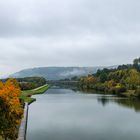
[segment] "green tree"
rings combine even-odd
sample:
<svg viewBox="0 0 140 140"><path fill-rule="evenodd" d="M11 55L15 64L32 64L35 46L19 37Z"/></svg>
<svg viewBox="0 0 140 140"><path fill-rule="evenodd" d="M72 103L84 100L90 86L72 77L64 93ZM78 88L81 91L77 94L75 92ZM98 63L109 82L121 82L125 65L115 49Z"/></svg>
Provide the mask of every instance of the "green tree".
<svg viewBox="0 0 140 140"><path fill-rule="evenodd" d="M105 83L103 82L107 81L107 74L105 73L101 73L99 80L100 78L100 82Z"/></svg>
<svg viewBox="0 0 140 140"><path fill-rule="evenodd" d="M129 89L136 89L140 87L140 73L136 70L135 69L131 69L129 72L129 76L125 79L125 82Z"/></svg>

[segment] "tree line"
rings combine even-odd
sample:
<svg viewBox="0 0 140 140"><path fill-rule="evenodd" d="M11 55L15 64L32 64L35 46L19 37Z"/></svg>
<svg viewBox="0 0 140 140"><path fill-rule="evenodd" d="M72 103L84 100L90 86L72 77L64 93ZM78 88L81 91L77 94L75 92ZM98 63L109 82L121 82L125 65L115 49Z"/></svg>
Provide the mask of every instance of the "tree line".
<svg viewBox="0 0 140 140"><path fill-rule="evenodd" d="M46 79L43 77L26 77L24 78L18 78L17 80L19 83L21 90L28 90L36 88L42 86L46 84Z"/></svg>
<svg viewBox="0 0 140 140"><path fill-rule="evenodd" d="M43 77L25 77L23 78L15 78L19 83L20 88L22 89L20 90L29 90L42 86L46 84L46 79ZM8 79L4 79L2 80L3 82L7 80Z"/></svg>
<svg viewBox="0 0 140 140"><path fill-rule="evenodd" d="M101 70L98 70L97 73L83 77L80 78L79 82L79 86L84 89L93 89L98 91L102 91L106 93L111 93L118 94L125 93L129 95L132 95L140 97L140 58L133 60L133 64L121 65L114 69L109 69L105 68Z"/></svg>

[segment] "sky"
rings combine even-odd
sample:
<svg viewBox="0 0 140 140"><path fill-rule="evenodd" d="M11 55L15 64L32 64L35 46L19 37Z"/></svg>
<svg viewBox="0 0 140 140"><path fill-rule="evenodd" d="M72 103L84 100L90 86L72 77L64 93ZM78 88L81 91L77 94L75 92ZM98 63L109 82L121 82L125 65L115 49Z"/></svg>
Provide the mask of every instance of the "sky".
<svg viewBox="0 0 140 140"><path fill-rule="evenodd" d="M140 56L140 20L139 16L140 10L140 1L136 0L66 0L0 0L0 77L16 72L23 69L35 67L58 66L108 66L121 64L132 63L132 60Z"/></svg>

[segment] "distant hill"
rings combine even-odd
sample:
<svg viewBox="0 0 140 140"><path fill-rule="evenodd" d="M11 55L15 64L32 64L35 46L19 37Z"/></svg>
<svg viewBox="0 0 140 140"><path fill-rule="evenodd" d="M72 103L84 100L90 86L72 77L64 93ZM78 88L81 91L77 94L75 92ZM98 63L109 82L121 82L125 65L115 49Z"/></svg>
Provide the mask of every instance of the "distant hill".
<svg viewBox="0 0 140 140"><path fill-rule="evenodd" d="M10 77L21 78L25 77L40 76L45 78L49 80L58 80L62 79L69 78L76 76L84 76L90 74L97 73L95 72L99 69L106 68L104 67L40 67L36 68L32 68L23 70L15 73L9 76ZM111 67L106 67L109 68L113 68L117 66L113 66Z"/></svg>

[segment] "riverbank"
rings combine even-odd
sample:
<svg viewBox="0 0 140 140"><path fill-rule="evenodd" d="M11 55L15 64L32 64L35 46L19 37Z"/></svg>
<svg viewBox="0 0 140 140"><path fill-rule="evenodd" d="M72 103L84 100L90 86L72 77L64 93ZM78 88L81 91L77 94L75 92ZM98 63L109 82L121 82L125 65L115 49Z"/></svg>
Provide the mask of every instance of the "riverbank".
<svg viewBox="0 0 140 140"><path fill-rule="evenodd" d="M128 90L124 92L117 92L119 93L106 91L98 90L93 88L87 89L88 88L82 89L84 88L79 88L80 91L83 91L93 93L91 92L95 93L94 92L101 94L108 95L114 95L128 98L132 98L136 99L134 98L139 99L139 97L137 95L135 90Z"/></svg>
<svg viewBox="0 0 140 140"><path fill-rule="evenodd" d="M138 98L136 94L135 95L135 90L128 90L125 92L119 94L122 96L124 96L130 98Z"/></svg>
<svg viewBox="0 0 140 140"><path fill-rule="evenodd" d="M39 87L35 89L23 91L22 92L20 99L21 99L23 100L25 104L24 109L23 120L22 118L21 124L19 130L18 139L16 140L25 140L26 138L27 123L28 117L28 105L35 101L36 101L36 99L31 97L33 95L39 94L43 94L44 92L48 90L49 86L49 85L46 84L46 85Z"/></svg>
<svg viewBox="0 0 140 140"><path fill-rule="evenodd" d="M16 140L26 140L26 133L27 127L28 115L28 111L29 107L28 109L28 103L25 103L24 110L24 115L22 116L24 116L21 122L20 129L19 127L18 139Z"/></svg>
<svg viewBox="0 0 140 140"><path fill-rule="evenodd" d="M37 99L30 97L33 95L39 94L43 94L44 92L48 90L49 86L47 83L46 85L39 87L35 89L22 91L21 97L20 97L23 101L28 103L29 104L30 104L36 100Z"/></svg>

